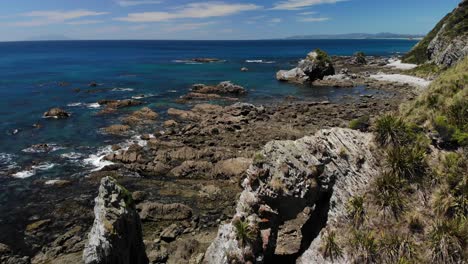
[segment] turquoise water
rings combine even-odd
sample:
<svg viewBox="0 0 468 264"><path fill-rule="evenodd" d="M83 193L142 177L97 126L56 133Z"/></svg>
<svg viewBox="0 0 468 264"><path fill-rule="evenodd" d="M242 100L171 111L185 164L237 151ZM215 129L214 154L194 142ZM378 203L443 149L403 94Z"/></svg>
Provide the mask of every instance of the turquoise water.
<svg viewBox="0 0 468 264"><path fill-rule="evenodd" d="M417 42L408 40L271 40L266 41L81 41L59 42L14 42L0 43L0 175L9 176L7 172L11 169L20 177L31 176L23 179L5 176L2 181L24 181L47 178L81 177L85 171L95 169L94 165L86 161L101 148L124 139L101 134L99 129L113 123L119 123L116 115L95 115L100 109L92 108L92 104L101 99L125 99L142 94L149 96L143 99L144 104L162 114L170 107L188 107L173 102L180 96L188 92L193 83L215 84L221 81L230 80L247 88L250 94L241 101L264 103L282 99L286 96L291 95L306 99L327 100L337 100L346 95L363 93L363 87L351 89L317 88L305 88L277 82L275 78L276 71L293 67L301 57L318 47L333 55L351 55L358 50L370 55L389 56L406 52ZM53 107L60 107L72 113L71 118L64 120L43 119L41 114ZM48 153L31 153L26 149L36 143L55 144L56 149ZM203 64L188 63L187 58L212 57L225 60L219 63ZM92 80L100 84L97 88L87 87ZM42 129L32 128L34 123L41 123ZM240 67L248 67L250 72L240 72ZM99 89L103 91L88 93L89 89ZM69 86L60 86L58 82L68 82ZM80 88L82 92L76 93L74 88ZM122 112L127 112L135 109L126 109ZM15 129L20 132L13 135Z"/></svg>

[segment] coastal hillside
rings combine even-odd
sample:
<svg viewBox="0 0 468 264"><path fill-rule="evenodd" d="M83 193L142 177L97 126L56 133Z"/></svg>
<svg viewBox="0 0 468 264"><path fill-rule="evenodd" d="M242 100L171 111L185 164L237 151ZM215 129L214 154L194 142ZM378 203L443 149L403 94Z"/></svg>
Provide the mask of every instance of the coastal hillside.
<svg viewBox="0 0 468 264"><path fill-rule="evenodd" d="M468 54L468 1L462 0L458 7L442 19L429 34L414 47L409 53L404 56L403 61L407 63L423 64L427 62L435 63L436 65L444 67L449 67L455 64Z"/></svg>

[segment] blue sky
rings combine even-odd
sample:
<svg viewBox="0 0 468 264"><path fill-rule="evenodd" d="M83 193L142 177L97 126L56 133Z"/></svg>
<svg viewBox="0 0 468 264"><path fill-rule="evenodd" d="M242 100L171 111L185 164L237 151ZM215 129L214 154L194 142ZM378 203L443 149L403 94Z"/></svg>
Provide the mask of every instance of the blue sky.
<svg viewBox="0 0 468 264"><path fill-rule="evenodd" d="M12 0L1 0L0 5L0 41L15 40L23 40L46 36L64 36L74 39L247 39L280 38L295 35L318 34L361 33L371 33L386 32L416 34L426 33L446 14L456 7L460 0L270 0L226 0L222 1L202 0Z"/></svg>

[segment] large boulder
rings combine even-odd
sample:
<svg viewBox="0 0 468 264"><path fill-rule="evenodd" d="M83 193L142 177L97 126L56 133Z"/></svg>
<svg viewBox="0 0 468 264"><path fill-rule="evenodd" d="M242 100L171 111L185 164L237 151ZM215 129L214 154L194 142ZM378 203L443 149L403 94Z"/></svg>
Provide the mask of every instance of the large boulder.
<svg viewBox="0 0 468 264"><path fill-rule="evenodd" d="M280 81L284 81L296 83L301 83L312 82L316 80L322 79L326 76L335 74L335 70L331 59L328 54L323 51L317 49L314 51L309 53L306 58L300 61L297 67L293 69L288 71L282 70L278 72L276 78Z"/></svg>
<svg viewBox="0 0 468 264"><path fill-rule="evenodd" d="M149 262L145 252L145 246L142 239L142 232L140 220L131 196L131 193L121 186L111 177L106 177L101 180L99 189L99 193L95 201L95 205L94 209L95 219L86 244L83 254L83 260L85 264L134 264L145 264Z"/></svg>
<svg viewBox="0 0 468 264"><path fill-rule="evenodd" d="M44 117L49 118L54 118L58 119L71 117L70 116L71 114L62 109L58 108L53 108L44 113Z"/></svg>
<svg viewBox="0 0 468 264"><path fill-rule="evenodd" d="M371 151L373 138L372 134L341 128L319 130L314 136L305 137L294 141L271 141L254 158L254 164L247 170L247 176L242 185L244 189L238 200L235 214L231 222L220 227L217 238L212 242L205 255L205 263L232 263L234 258L241 263L249 261L261 261L268 263L274 261L274 255L289 258L299 258L300 263L326 263L320 252L320 232L328 225L333 225L346 214L346 205L350 197L358 193L378 172L378 163Z"/></svg>

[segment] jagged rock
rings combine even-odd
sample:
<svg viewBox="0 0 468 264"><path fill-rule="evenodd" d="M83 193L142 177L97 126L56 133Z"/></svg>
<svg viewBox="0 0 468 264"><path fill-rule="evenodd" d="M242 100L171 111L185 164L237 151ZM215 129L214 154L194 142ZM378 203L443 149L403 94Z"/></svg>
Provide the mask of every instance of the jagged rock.
<svg viewBox="0 0 468 264"><path fill-rule="evenodd" d="M136 206L140 212L139 214L141 219L144 221L170 220L186 220L192 217L192 209L186 205L178 203L172 204L165 204L154 202L145 202Z"/></svg>
<svg viewBox="0 0 468 264"><path fill-rule="evenodd" d="M189 160L188 160L183 162L180 166L178 166L171 170L170 175L177 178L193 178L197 176L208 176L207 173L210 172L213 166L210 162L205 161Z"/></svg>
<svg viewBox="0 0 468 264"><path fill-rule="evenodd" d="M335 74L335 70L332 62L328 55L324 52L318 49L314 51L309 53L306 58L300 61L297 67L293 69L288 71L282 70L278 72L276 78L280 81L284 81L298 83L312 82L316 80L321 79L326 76Z"/></svg>
<svg viewBox="0 0 468 264"><path fill-rule="evenodd" d="M108 108L115 109L137 106L142 104L141 102L136 100L130 99L126 99L124 100L102 100L98 101L99 106L100 105L104 105Z"/></svg>
<svg viewBox="0 0 468 264"><path fill-rule="evenodd" d="M314 233L309 229L320 231L328 217L328 224L333 225L345 212L345 206L349 198L368 183L370 179L378 173L378 164L371 151L373 135L343 128L320 130L313 136L305 137L295 141L271 141L256 156L254 163L249 169L243 184L244 189L239 198L233 222L243 218L259 234L247 245L243 245L237 241L235 228L231 222L219 228L218 235L205 254L205 263L228 263L226 252L237 256L245 261L243 252L249 247L256 259L263 260L270 259L275 253L287 256L294 256L308 250L301 258L304 263L323 263L312 258L308 259L309 253L319 259L320 238L304 237L302 233L305 229L308 234Z"/></svg>
<svg viewBox="0 0 468 264"><path fill-rule="evenodd" d="M44 117L49 118L54 118L59 119L66 118L70 117L71 114L62 109L58 108L53 108L44 113Z"/></svg>
<svg viewBox="0 0 468 264"><path fill-rule="evenodd" d="M193 85L192 90L193 92L201 94L225 94L238 95L242 95L247 93L246 89L241 86L233 84L233 83L229 81L224 81L226 82L222 82L215 86L211 86L202 84L197 84Z"/></svg>
<svg viewBox="0 0 468 264"><path fill-rule="evenodd" d="M171 224L171 225L162 231L160 236L162 240L167 241L169 242L174 240L182 233L183 229L179 225L175 224Z"/></svg>
<svg viewBox="0 0 468 264"><path fill-rule="evenodd" d="M142 233L140 220L129 192L121 186L113 179L106 177L101 180L101 184L99 188L99 193L95 201L95 205L94 209L95 219L86 244L83 254L83 261L87 264L108 264L112 263L119 264L131 264L148 263L148 259L145 252L145 247L142 240Z"/></svg>
<svg viewBox="0 0 468 264"><path fill-rule="evenodd" d="M152 124L157 118L158 114L149 108L147 107L143 107L143 108L134 112L130 115L124 118L123 121L125 124L132 125Z"/></svg>
<svg viewBox="0 0 468 264"><path fill-rule="evenodd" d="M178 125L178 123L174 120L168 120L166 121L162 124L166 127L174 127Z"/></svg>
<svg viewBox="0 0 468 264"><path fill-rule="evenodd" d="M127 125L115 124L117 125L112 125L103 129L104 132L110 134L117 135L121 135L127 132L130 128L131 127Z"/></svg>
<svg viewBox="0 0 468 264"><path fill-rule="evenodd" d="M225 178L227 179L241 176L248 168L251 165L252 161L251 159L241 158L233 158L235 159L230 159L221 161L217 163L214 167L214 171L215 177L220 178Z"/></svg>
<svg viewBox="0 0 468 264"><path fill-rule="evenodd" d="M295 69L287 70L281 70L277 72L276 76L277 80L281 81L290 82L303 83L309 80L309 79L305 73L299 68L293 68Z"/></svg>
<svg viewBox="0 0 468 264"><path fill-rule="evenodd" d="M413 63L422 64L428 62L434 63L442 67L449 67L454 65L468 55L468 33L466 30L467 25L468 3L467 1L461 1L457 7L440 21L428 35L422 40L408 53L404 56L403 61L407 63Z"/></svg>

